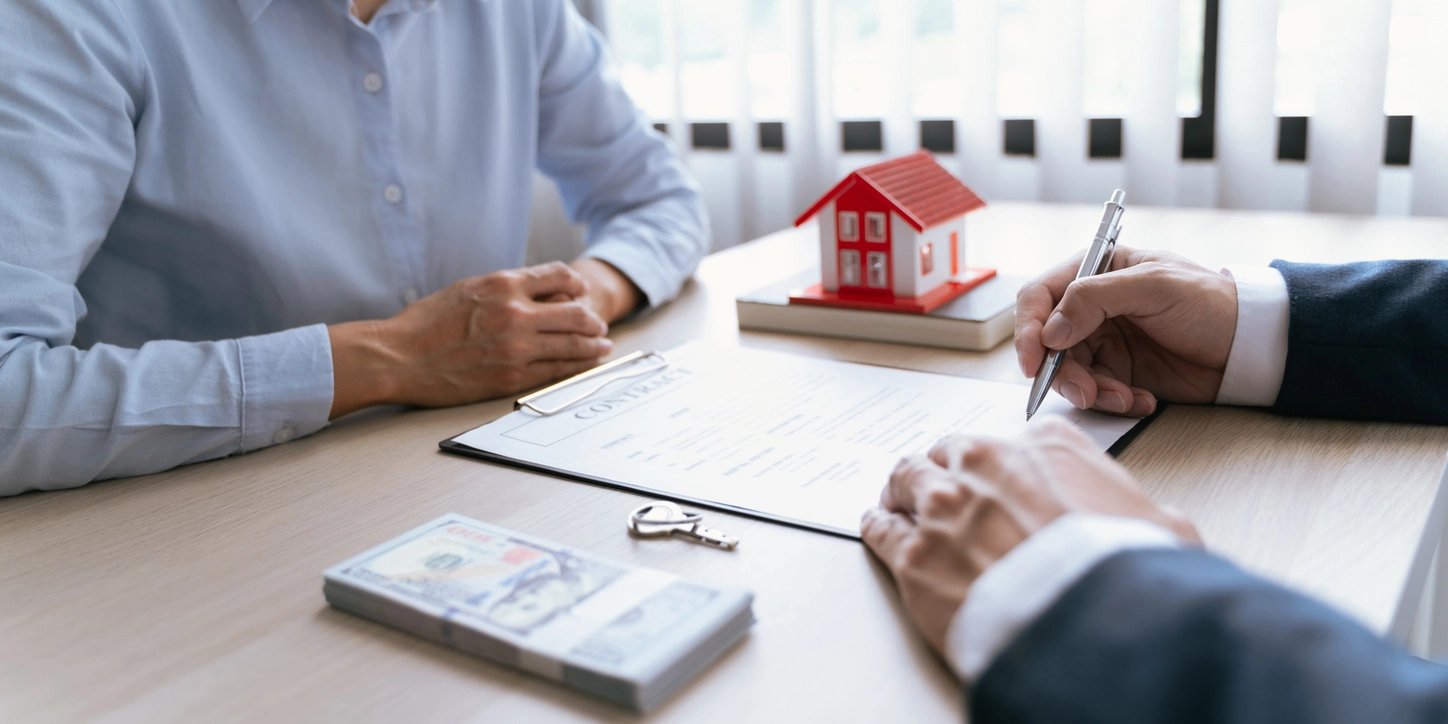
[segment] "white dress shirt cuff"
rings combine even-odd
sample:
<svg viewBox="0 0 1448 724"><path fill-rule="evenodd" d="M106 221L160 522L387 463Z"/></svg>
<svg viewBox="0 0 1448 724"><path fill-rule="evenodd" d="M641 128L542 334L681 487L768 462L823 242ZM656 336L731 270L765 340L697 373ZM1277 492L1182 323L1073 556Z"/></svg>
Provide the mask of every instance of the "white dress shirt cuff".
<svg viewBox="0 0 1448 724"><path fill-rule="evenodd" d="M1250 406L1270 406L1274 404L1282 383L1288 347L1289 299L1285 281L1278 270L1270 267L1241 266L1222 269L1236 283L1238 304L1238 319L1231 349L1216 404Z"/></svg>
<svg viewBox="0 0 1448 724"><path fill-rule="evenodd" d="M960 678L967 683L974 681L1006 647L1094 566L1111 555L1128 549L1174 547L1181 545L1176 536L1161 526L1139 519L1070 512L1036 532L984 572L971 588L967 598L952 620L946 635L946 658Z"/></svg>

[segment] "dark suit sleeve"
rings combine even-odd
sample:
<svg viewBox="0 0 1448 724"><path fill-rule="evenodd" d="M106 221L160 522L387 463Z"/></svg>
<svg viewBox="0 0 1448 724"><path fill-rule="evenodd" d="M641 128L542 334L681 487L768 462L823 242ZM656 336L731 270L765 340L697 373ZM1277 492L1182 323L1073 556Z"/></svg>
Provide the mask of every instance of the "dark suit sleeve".
<svg viewBox="0 0 1448 724"><path fill-rule="evenodd" d="M1290 307L1288 351L1282 384L1273 410L1284 414L1448 424L1448 261L1428 260L1372 262L1337 265L1300 264L1278 261L1272 264L1286 280Z"/></svg>
<svg viewBox="0 0 1448 724"><path fill-rule="evenodd" d="M1244 573L1230 563L1199 550L1162 550L1121 552L1092 569L1010 645L981 676L969 694L970 722L1100 722L1181 724L1318 722L1323 723L1448 722L1448 668L1412 657L1320 603Z"/></svg>

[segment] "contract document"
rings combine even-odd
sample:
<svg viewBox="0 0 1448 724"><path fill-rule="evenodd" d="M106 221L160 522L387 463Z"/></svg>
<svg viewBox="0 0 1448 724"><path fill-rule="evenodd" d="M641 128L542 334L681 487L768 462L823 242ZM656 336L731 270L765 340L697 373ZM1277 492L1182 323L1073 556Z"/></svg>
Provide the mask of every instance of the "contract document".
<svg viewBox="0 0 1448 724"><path fill-rule="evenodd" d="M1024 430L1027 386L691 342L618 369L616 378L591 379L580 391L563 388L539 405L548 415L524 408L440 444L451 452L636 491L679 502L722 509L850 537L858 537L861 513L876 504L893 468L902 456L924 453L941 437L955 432L1007 436ZM1080 427L1105 451L1118 444L1142 421L1078 410L1053 393L1040 412L1061 414Z"/></svg>

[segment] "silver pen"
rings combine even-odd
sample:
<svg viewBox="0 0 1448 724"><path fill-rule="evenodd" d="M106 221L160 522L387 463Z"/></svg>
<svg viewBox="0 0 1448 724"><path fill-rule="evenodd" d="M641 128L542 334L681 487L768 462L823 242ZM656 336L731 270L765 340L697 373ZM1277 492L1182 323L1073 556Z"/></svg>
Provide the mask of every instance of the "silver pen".
<svg viewBox="0 0 1448 724"><path fill-rule="evenodd" d="M1106 204L1098 229L1088 248L1075 278L1080 279L1104 273L1109 269L1113 258L1116 242L1122 228L1120 221L1123 211L1124 191L1116 189ZM1031 388L1026 411L1027 422L1035 414L1057 375L1066 354L1066 350L1053 351L1049 349Z"/></svg>

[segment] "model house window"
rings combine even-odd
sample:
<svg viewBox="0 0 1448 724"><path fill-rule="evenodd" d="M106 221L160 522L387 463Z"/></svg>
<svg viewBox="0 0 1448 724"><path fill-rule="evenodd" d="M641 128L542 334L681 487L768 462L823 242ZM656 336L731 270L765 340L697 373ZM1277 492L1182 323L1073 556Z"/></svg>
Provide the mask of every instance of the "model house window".
<svg viewBox="0 0 1448 724"><path fill-rule="evenodd" d="M886 238L885 226L886 222L886 214L882 212L868 212L865 214L866 234L866 240L873 242L884 242Z"/></svg>
<svg viewBox="0 0 1448 724"><path fill-rule="evenodd" d="M934 265L933 244L927 243L920 248L920 266L922 275L928 275L934 270Z"/></svg>
<svg viewBox="0 0 1448 724"><path fill-rule="evenodd" d="M869 252L867 256L868 266L868 286L876 288L884 288L888 287L886 254L882 252Z"/></svg>
<svg viewBox="0 0 1448 724"><path fill-rule="evenodd" d="M840 284L847 286L859 286L861 282L860 252L852 250L841 250L840 255Z"/></svg>
<svg viewBox="0 0 1448 724"><path fill-rule="evenodd" d="M839 237L840 241L859 241L858 220L858 214L855 212L839 212Z"/></svg>

